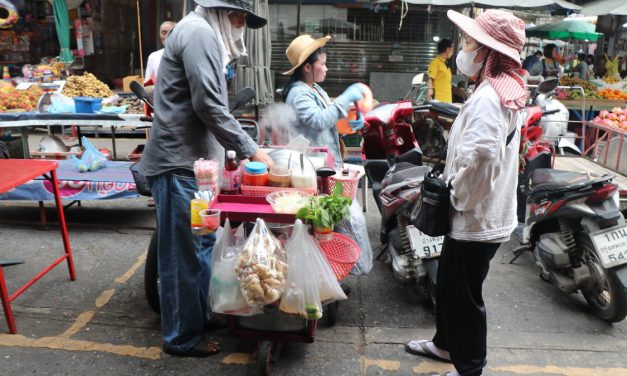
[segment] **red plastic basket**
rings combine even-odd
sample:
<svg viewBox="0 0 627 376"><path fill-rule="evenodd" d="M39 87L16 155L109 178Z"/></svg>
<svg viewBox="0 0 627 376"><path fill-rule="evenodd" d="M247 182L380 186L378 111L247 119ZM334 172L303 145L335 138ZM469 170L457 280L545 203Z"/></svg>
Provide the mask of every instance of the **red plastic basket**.
<svg viewBox="0 0 627 376"><path fill-rule="evenodd" d="M341 183L344 189L342 196L349 197L354 199L356 198L359 182L359 171L355 170L349 170L348 175L342 175L341 170L336 170L336 174L330 177L329 178L329 186L330 192L332 192L336 184Z"/></svg>
<svg viewBox="0 0 627 376"><path fill-rule="evenodd" d="M347 277L360 256L361 250L357 243L350 238L342 234L334 233L332 240L318 242L323 253L327 259L338 281L345 279Z"/></svg>
<svg viewBox="0 0 627 376"><path fill-rule="evenodd" d="M310 194L316 194L317 189L297 188L274 187L264 186L256 186L242 185L241 187L242 195L251 196L264 197L274 192L279 191L285 190L292 191L302 191L306 192Z"/></svg>

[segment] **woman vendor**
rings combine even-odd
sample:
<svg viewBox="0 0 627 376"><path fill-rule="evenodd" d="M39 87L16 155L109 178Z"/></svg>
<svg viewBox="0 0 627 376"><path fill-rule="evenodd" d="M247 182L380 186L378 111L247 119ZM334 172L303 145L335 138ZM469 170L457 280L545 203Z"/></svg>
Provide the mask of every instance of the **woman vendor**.
<svg viewBox="0 0 627 376"><path fill-rule="evenodd" d="M350 103L362 99L363 93L362 87L357 84L351 85L339 96L332 102L328 95L318 84L325 80L327 71L326 62L327 56L323 46L332 38L328 36L314 40L310 35L301 35L293 40L285 51L292 68L282 74L291 76L290 80L283 91L283 97L286 103L294 109L297 117L296 131L310 141L311 145L328 147L335 160L336 166L342 162L342 156L336 123L347 116ZM362 128L364 123L363 116L349 122L352 129L356 130Z"/></svg>

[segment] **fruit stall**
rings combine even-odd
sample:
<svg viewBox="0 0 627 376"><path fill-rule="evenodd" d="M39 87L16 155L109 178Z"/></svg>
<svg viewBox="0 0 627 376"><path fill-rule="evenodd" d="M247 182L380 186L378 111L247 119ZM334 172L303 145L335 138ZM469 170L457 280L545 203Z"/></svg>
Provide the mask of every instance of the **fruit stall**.
<svg viewBox="0 0 627 376"><path fill-rule="evenodd" d="M602 110L593 120L588 123L588 130L587 147L584 151L584 155L589 155L600 164L608 167L618 172L624 173L627 168L624 162L621 166L621 159L625 159L623 149L627 144L625 144L625 138L627 138L627 108L623 107L616 107L610 111Z"/></svg>

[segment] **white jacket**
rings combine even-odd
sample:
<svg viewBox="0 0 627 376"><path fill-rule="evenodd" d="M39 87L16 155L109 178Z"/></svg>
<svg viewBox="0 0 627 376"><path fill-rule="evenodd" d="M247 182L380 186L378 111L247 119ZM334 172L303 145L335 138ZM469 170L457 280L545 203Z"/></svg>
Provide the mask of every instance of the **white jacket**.
<svg viewBox="0 0 627 376"><path fill-rule="evenodd" d="M490 242L506 241L517 226L516 206L516 192L518 172L519 144L521 119L517 111L505 108L501 105L499 96L486 79L476 90L462 108L451 129L448 144L447 162L444 171L444 176L447 181L451 180L451 229L449 236L458 240ZM518 129L506 148L507 137L514 129Z"/></svg>

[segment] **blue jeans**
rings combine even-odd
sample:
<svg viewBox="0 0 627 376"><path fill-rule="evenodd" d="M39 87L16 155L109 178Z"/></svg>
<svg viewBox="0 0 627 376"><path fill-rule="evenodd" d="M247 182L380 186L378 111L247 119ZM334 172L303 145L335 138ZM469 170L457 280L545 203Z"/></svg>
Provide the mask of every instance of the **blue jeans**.
<svg viewBox="0 0 627 376"><path fill-rule="evenodd" d="M190 202L198 188L192 171L180 169L148 178L157 211L158 248L158 266L160 278L160 297L161 319L164 343L164 348L179 352L185 351L195 346L202 338L205 323L208 317L208 291L211 269L211 255L215 239L215 235L196 236L192 234L190 223Z"/></svg>

